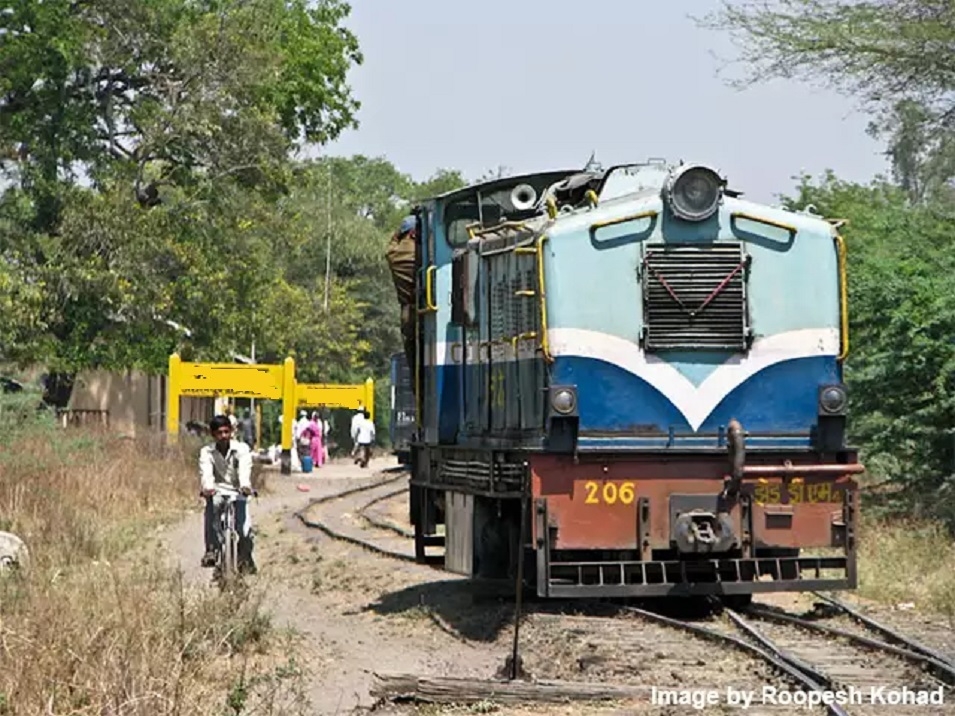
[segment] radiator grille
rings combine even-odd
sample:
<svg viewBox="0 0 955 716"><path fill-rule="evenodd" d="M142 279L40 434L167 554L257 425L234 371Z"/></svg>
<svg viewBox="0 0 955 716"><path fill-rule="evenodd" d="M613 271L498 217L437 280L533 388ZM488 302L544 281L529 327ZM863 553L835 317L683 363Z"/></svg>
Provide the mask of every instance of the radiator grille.
<svg viewBox="0 0 955 716"><path fill-rule="evenodd" d="M642 276L644 307L644 348L652 351L690 349L746 351L749 336L746 300L747 257L741 244L733 242L704 246L648 246L644 257Z"/></svg>

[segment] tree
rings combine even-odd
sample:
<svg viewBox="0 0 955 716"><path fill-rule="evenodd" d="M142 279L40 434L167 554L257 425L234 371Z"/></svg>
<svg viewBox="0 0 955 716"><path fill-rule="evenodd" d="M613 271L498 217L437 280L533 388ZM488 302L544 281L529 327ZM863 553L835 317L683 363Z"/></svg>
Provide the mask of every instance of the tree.
<svg viewBox="0 0 955 716"><path fill-rule="evenodd" d="M955 202L955 193L951 185L955 172L955 131L944 129L931 129L932 116L924 106L909 100L903 100L879 120L872 122L869 127L869 132L872 136L887 140L887 155L891 162L894 180L905 190L913 204L929 201L942 202Z"/></svg>
<svg viewBox="0 0 955 716"><path fill-rule="evenodd" d="M4 46L0 67L0 143L19 183L37 199L36 229L55 229L61 205L60 186L85 173L99 183L122 176L133 179L137 198L145 206L155 206L163 184L187 184L201 177L207 181L229 176L262 183L285 162L291 141L326 142L353 125L357 105L345 81L349 67L362 61L354 35L340 25L350 8L339 0L221 0L213 4L177 0L129 3L119 0L92 3L70 0L22 1L0 15Z"/></svg>
<svg viewBox="0 0 955 716"><path fill-rule="evenodd" d="M355 37L341 25L350 10L341 0L224 0L214 3L169 0L129 3L119 1L23 0L0 12L0 168L8 181L0 207L0 256L5 261L0 284L0 304L14 307L0 336L0 359L44 362L63 372L89 366L154 365L182 336L167 327L170 320L192 328L191 350L222 357L248 341L265 314L254 312L276 280L269 251L271 238L246 229L256 212L262 213L286 191L291 180L289 150L298 142L325 142L355 123L356 103L345 80L349 67L362 60Z"/></svg>
<svg viewBox="0 0 955 716"><path fill-rule="evenodd" d="M955 470L955 325L955 254L948 219L929 205L910 205L904 190L880 180L866 186L842 182L830 173L816 184L804 176L794 197L784 199L790 209L812 204L822 214L850 220L843 232L849 248L848 257L851 350L845 372L850 391L852 436L856 444L864 446L864 459L870 472L891 479L904 486L898 508L944 518L955 526L955 495L948 495L948 486Z"/></svg>
<svg viewBox="0 0 955 716"><path fill-rule="evenodd" d="M933 128L951 127L955 121L955 18L951 0L741 0L732 2L723 0L721 10L699 21L706 27L729 30L749 71L739 84L745 85L773 78L798 78L819 82L863 101L872 110L889 113L903 100L925 108Z"/></svg>

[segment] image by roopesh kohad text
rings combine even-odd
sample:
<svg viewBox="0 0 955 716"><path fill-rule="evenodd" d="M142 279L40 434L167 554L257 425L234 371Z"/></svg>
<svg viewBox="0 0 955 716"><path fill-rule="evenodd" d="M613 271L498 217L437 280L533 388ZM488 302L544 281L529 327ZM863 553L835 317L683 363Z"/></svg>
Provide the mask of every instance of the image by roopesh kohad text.
<svg viewBox="0 0 955 716"><path fill-rule="evenodd" d="M904 686L847 687L839 690L798 690L767 685L757 689L741 689L730 686L723 689L671 689L651 687L651 702L655 705L673 705L686 706L698 710L713 706L722 705L736 706L744 710L754 706L782 705L812 708L822 705L858 705L865 704L890 706L913 705L933 706L944 704L944 689L914 689Z"/></svg>

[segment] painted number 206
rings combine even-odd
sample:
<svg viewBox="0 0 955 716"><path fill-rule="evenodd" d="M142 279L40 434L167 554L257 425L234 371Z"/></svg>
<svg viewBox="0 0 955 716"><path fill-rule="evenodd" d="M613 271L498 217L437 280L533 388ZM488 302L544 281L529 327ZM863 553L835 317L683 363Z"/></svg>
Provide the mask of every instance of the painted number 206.
<svg viewBox="0 0 955 716"><path fill-rule="evenodd" d="M585 504L614 504L618 502L627 505L632 504L635 499L635 485L631 482L625 482L621 484L610 482L601 483L593 481L585 482L586 497Z"/></svg>

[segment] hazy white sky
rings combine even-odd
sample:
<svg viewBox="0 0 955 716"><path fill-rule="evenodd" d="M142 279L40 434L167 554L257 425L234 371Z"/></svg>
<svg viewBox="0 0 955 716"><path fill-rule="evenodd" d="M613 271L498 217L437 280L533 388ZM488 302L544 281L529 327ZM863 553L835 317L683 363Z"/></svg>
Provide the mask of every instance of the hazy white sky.
<svg viewBox="0 0 955 716"><path fill-rule="evenodd" d="M502 165L516 172L583 166L593 150L603 166L655 157L702 162L719 167L729 178L730 186L761 202L792 190L794 176L805 170L816 176L829 168L848 180L865 181L887 169L881 146L864 133L869 118L857 112L851 100L801 84L776 81L740 92L728 87L716 73L722 64L712 53L731 58L733 49L724 34L698 29L688 15L701 16L717 6L717 0L480 0L355 0L348 26L358 35L366 62L351 73L351 84L361 104L359 129L349 131L324 150L329 154L386 156L402 171L422 180L441 167L461 169L470 180Z"/></svg>

